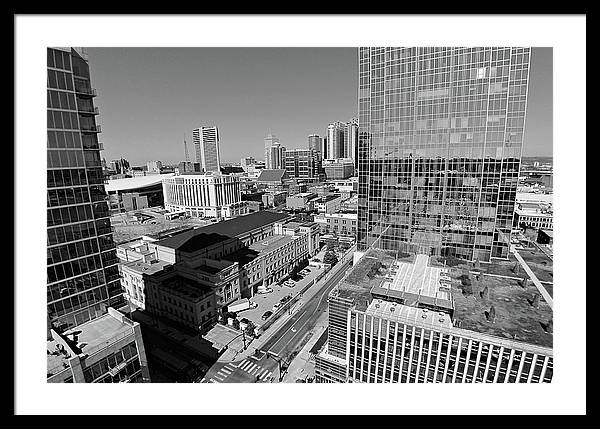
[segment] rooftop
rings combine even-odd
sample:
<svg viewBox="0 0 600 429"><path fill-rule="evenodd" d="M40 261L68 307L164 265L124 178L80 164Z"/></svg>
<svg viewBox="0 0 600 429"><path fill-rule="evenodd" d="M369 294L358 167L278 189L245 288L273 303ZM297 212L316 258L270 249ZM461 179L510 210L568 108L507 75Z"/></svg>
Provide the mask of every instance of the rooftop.
<svg viewBox="0 0 600 429"><path fill-rule="evenodd" d="M259 253L267 253L272 251L291 242L294 238L293 236L285 235L275 235L266 239L262 241L253 243L248 248Z"/></svg>
<svg viewBox="0 0 600 429"><path fill-rule="evenodd" d="M430 329L452 328L452 321L449 313L432 311L424 308L419 308L378 299L374 299L368 307L365 313L374 316L396 321L403 323L407 323Z"/></svg>
<svg viewBox="0 0 600 429"><path fill-rule="evenodd" d="M133 322L117 311L111 309L117 316L114 315L110 312L102 316L75 327L65 332L63 336L71 342L70 346L76 354L82 353L91 354L128 335L133 334Z"/></svg>
<svg viewBox="0 0 600 429"><path fill-rule="evenodd" d="M210 288L180 275L176 275L166 280L161 284L171 292L180 296L183 296L189 299L198 300L202 299L209 295L211 290Z"/></svg>
<svg viewBox="0 0 600 429"><path fill-rule="evenodd" d="M124 191L151 187L162 183L163 178L173 177L174 173L168 173L166 174L159 174L118 179L109 179L105 187L106 192Z"/></svg>
<svg viewBox="0 0 600 429"><path fill-rule="evenodd" d="M284 178L285 173L286 175L286 170L284 169L263 169L258 177L258 181L265 181L269 182L274 181L282 181Z"/></svg>
<svg viewBox="0 0 600 429"><path fill-rule="evenodd" d="M141 260L135 260L137 261L126 262L122 265L138 273L150 275L154 274L163 270L165 266L168 266L172 264L163 261L157 260L149 262L144 262Z"/></svg>
<svg viewBox="0 0 600 429"><path fill-rule="evenodd" d="M284 219L289 218L288 214L262 210L253 213L201 227L166 238L155 243L155 244L173 248L178 248L191 238L199 234L209 234L214 233L230 237L238 237L253 230Z"/></svg>
<svg viewBox="0 0 600 429"><path fill-rule="evenodd" d="M374 312L373 302L374 298L394 297L393 290L419 298L411 301L405 296L401 297L405 307L398 314L406 318L423 318L417 310L417 305L430 304L443 309L445 300L452 303L452 307L448 309L455 327L486 335L522 342L538 346L551 348L553 343L552 326L553 312L531 281L525 283L516 278L480 275L466 263L446 268L439 262L440 258L429 258L424 255L401 255L398 259L393 252L370 248L332 293L339 297L352 300L357 310ZM485 273L494 271L488 266L495 266L494 262L490 264L481 263L481 271ZM446 269L449 279L438 282ZM378 301L381 311L389 308ZM493 305L495 318L490 313ZM520 278L527 275L521 270ZM427 299L437 301L429 303Z"/></svg>

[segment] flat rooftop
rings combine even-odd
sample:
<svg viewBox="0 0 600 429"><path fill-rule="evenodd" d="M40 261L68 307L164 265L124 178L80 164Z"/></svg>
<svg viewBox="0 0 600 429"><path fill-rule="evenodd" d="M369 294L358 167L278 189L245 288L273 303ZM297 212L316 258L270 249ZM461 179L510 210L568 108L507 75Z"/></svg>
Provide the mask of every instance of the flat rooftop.
<svg viewBox="0 0 600 429"><path fill-rule="evenodd" d="M452 314L453 329L462 329L513 341L522 342L542 347L552 348L553 340L552 328L553 312L531 281L524 283L517 278L479 275L471 273L467 264L447 268L438 261L442 258L429 258L424 255L405 255L397 259L395 253L376 249L369 249L351 270L348 276L331 292L339 297L352 300L357 311L384 312L394 305L390 300L385 306L382 302L376 301L380 307L376 309L373 304L375 298L385 299L385 291L416 291L422 295L410 305L410 300L395 305L404 305L407 309L400 309L398 314L406 320L422 320L422 304L428 304L427 299L438 293L437 307L445 307L439 304L444 301L439 298L441 293L452 301L452 311L448 311L448 318ZM471 287L463 286L462 279L468 277L471 282ZM436 283L436 276L445 277L445 270L448 278ZM489 264L481 264L482 268L487 265L494 266L496 262ZM491 317L492 305L495 313L495 318ZM527 276L522 269L519 277ZM484 272L494 271L489 266ZM439 312L428 310L430 314ZM375 297L372 292L377 292Z"/></svg>
<svg viewBox="0 0 600 429"><path fill-rule="evenodd" d="M102 316L75 327L64 332L63 336L72 341L71 346L75 353L85 353L90 354L129 334L133 334L133 323L123 316L123 320L129 321L129 323L120 320L109 313Z"/></svg>
<svg viewBox="0 0 600 429"><path fill-rule="evenodd" d="M162 282L162 286L166 288L173 293L193 300L199 300L204 298L210 293L211 289L183 276L177 275Z"/></svg>
<svg viewBox="0 0 600 429"><path fill-rule="evenodd" d="M452 321L450 315L444 312L438 312L427 309L414 307L400 304L378 299L374 299L368 307L365 313L374 316L403 323L407 323L428 329L437 329L444 328L448 329L452 327Z"/></svg>
<svg viewBox="0 0 600 429"><path fill-rule="evenodd" d="M294 236L284 235L275 235L266 239L262 241L253 243L248 248L259 253L267 253L285 245L294 240Z"/></svg>
<svg viewBox="0 0 600 429"><path fill-rule="evenodd" d="M122 265L138 273L150 275L154 274L163 270L163 268L172 264L162 261L158 260L150 262L144 262L140 260L136 260L138 261L126 262Z"/></svg>

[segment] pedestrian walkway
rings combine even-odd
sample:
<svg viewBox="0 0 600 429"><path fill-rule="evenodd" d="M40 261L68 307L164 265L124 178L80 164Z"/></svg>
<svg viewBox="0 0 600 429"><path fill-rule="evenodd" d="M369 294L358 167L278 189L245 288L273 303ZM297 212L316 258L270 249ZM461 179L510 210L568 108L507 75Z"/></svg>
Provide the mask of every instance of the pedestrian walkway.
<svg viewBox="0 0 600 429"><path fill-rule="evenodd" d="M258 365L254 360L246 359L236 364L232 363L228 363L207 379L203 379L202 382L209 383L221 383L226 382L227 378L233 373L237 371L242 371L253 377L257 378L258 381L265 381L274 374L269 370Z"/></svg>

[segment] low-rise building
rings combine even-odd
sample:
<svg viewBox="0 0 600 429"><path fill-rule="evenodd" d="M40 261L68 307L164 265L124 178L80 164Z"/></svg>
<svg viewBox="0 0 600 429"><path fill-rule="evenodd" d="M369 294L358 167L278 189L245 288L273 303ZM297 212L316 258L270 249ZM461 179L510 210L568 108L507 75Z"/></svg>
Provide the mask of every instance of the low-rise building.
<svg viewBox="0 0 600 429"><path fill-rule="evenodd" d="M285 185L289 179L289 175L285 169L264 169L260 171L260 175L258 176L257 183L259 190L265 189L276 190L285 190Z"/></svg>
<svg viewBox="0 0 600 429"><path fill-rule="evenodd" d="M108 312L104 315L77 326L61 334L57 333L54 329L49 329L47 341L47 383L106 383L129 382L150 382L146 356L140 325L113 308L108 306Z"/></svg>
<svg viewBox="0 0 600 429"><path fill-rule="evenodd" d="M314 217L314 222L319 225L322 234L330 234L356 237L357 231L357 221L358 213L322 213Z"/></svg>
<svg viewBox="0 0 600 429"><path fill-rule="evenodd" d="M323 196L318 200L316 202L315 206L316 210L320 213L333 213L337 211L340 207L342 202L342 198L340 194L332 194Z"/></svg>
<svg viewBox="0 0 600 429"><path fill-rule="evenodd" d="M262 200L264 207L269 208L276 207L285 204L288 193L285 191L278 191L274 190L272 191L267 191L262 194Z"/></svg>
<svg viewBox="0 0 600 429"><path fill-rule="evenodd" d="M315 209L314 204L318 197L317 193L309 192L302 193L298 193L294 195L286 197L286 207L289 209L298 210L302 210L311 211Z"/></svg>

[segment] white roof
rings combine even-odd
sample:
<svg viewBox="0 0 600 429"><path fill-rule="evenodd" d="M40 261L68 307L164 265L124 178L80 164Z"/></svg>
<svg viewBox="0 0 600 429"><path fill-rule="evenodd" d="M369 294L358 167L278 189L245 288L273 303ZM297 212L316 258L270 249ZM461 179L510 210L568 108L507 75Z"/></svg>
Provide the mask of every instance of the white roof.
<svg viewBox="0 0 600 429"><path fill-rule="evenodd" d="M163 179L171 177L175 175L174 173L169 173L165 174L155 174L143 176L138 176L129 178L115 179L109 179L105 187L106 192L123 191L153 186L162 182Z"/></svg>

